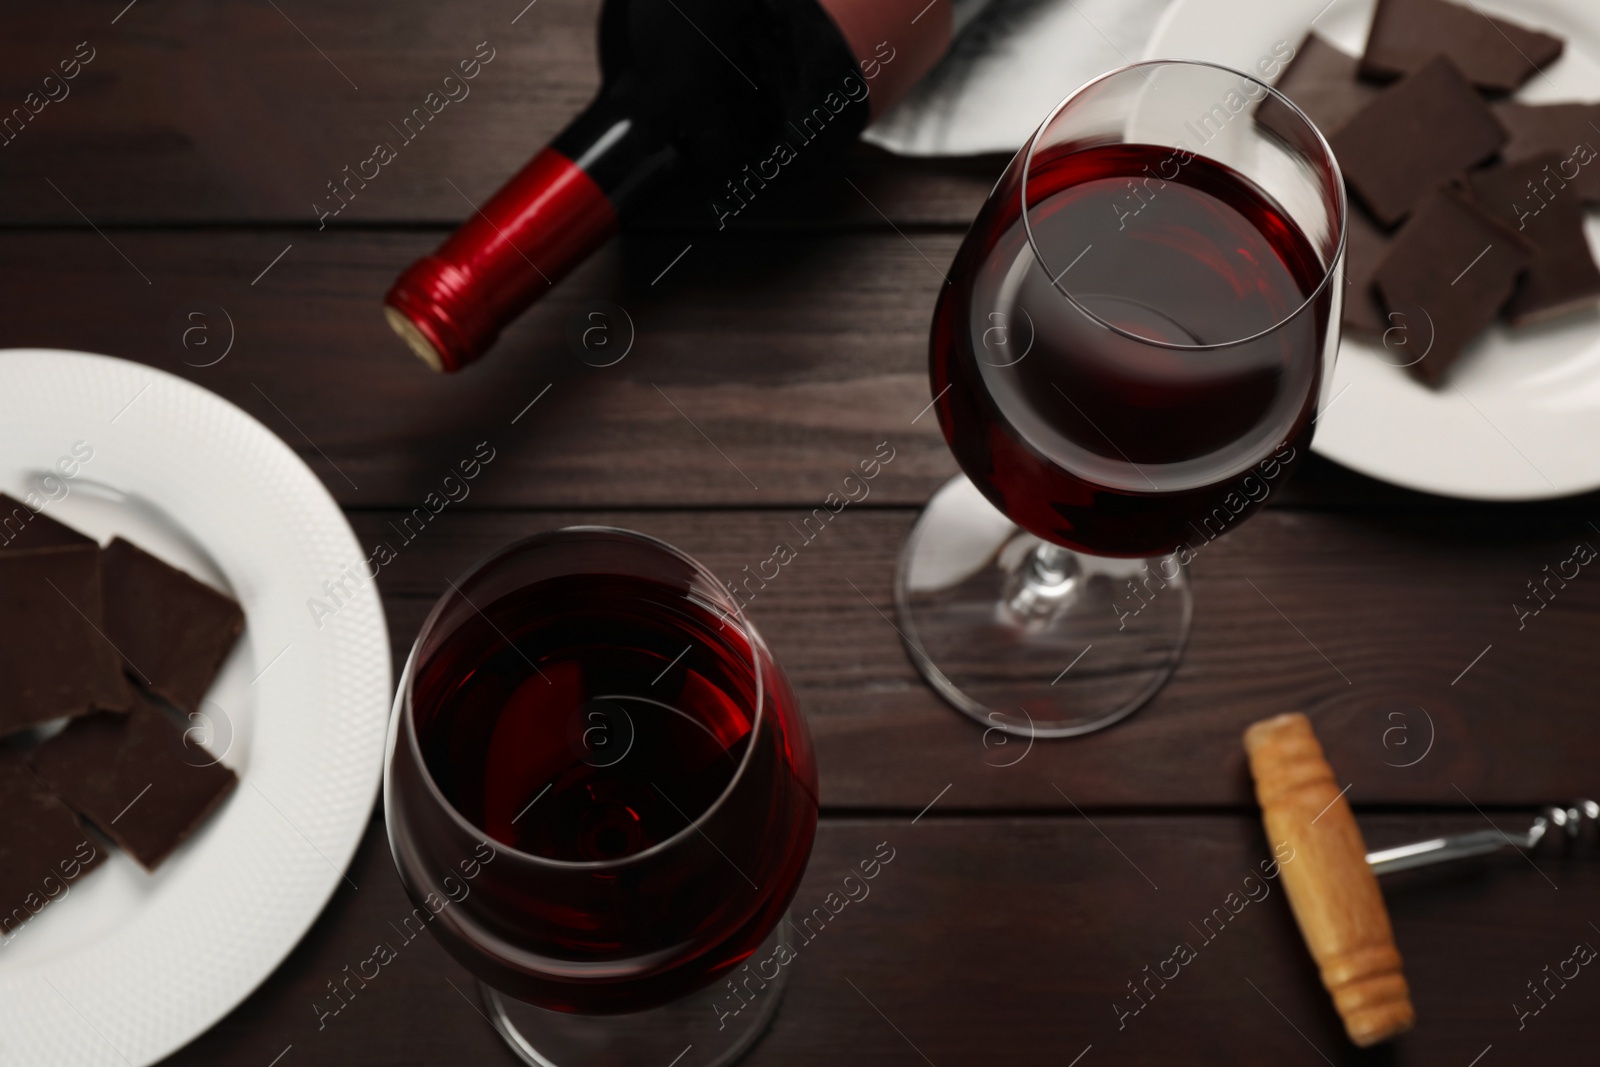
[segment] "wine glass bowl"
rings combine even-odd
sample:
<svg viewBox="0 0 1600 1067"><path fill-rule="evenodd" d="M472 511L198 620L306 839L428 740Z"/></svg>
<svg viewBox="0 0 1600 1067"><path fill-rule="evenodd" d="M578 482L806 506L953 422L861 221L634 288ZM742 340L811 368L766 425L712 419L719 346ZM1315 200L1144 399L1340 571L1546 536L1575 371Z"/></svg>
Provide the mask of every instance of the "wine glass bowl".
<svg viewBox="0 0 1600 1067"><path fill-rule="evenodd" d="M933 405L952 451L976 492L954 485L936 495L902 553L896 600L917 665L943 695L987 725L1017 733L1067 735L1095 730L1134 711L1176 667L1191 615L1186 566L1205 545L1259 508L1307 449L1337 347L1345 205L1338 165L1318 131L1285 99L1251 76L1201 62L1148 62L1111 71L1062 101L1008 166L959 249L935 310L930 347ZM1267 129L1253 122L1253 107L1268 98L1284 103L1288 116ZM977 492L999 512L985 515Z"/></svg>
<svg viewBox="0 0 1600 1067"><path fill-rule="evenodd" d="M665 1048L695 1026L734 1034L706 1004L681 1005L751 957L778 925L803 873L817 826L816 771L807 730L782 672L731 596L703 566L659 541L625 531L591 527L553 531L509 545L452 585L429 614L402 675L389 740L383 796L391 849L419 923L484 984L499 1027L515 1014L513 1045L532 1063L609 1062L580 1052L607 1046L612 1058ZM629 1015L610 1031L605 1020L570 1016Z"/></svg>

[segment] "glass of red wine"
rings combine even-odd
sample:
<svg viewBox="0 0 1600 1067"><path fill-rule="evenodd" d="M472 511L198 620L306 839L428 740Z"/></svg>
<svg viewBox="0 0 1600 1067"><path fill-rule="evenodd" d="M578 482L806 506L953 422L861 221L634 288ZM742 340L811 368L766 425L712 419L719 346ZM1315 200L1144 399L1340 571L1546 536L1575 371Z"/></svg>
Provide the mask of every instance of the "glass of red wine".
<svg viewBox="0 0 1600 1067"><path fill-rule="evenodd" d="M1337 349L1346 204L1339 166L1321 133L1288 99L1251 75L1201 62L1156 61L1133 64L1090 81L1055 108L1002 175L957 252L934 314L930 357L933 403L944 435L964 473L935 493L902 551L895 587L901 628L918 668L948 701L992 729L1030 737L1086 734L1130 715L1160 688L1179 661L1192 616L1188 565L1280 488L1307 449Z"/></svg>
<svg viewBox="0 0 1600 1067"><path fill-rule="evenodd" d="M782 921L809 858L817 821L816 772L808 731L784 676L736 601L703 566L657 539L617 529L579 526L538 535L503 548L455 582L429 613L402 675L388 739L383 799L391 851L415 910L399 926L409 938L425 928L479 980L484 1012L524 1062L550 1067L651 1063L687 1067L730 1063L755 1043L773 1016L794 956Z"/></svg>

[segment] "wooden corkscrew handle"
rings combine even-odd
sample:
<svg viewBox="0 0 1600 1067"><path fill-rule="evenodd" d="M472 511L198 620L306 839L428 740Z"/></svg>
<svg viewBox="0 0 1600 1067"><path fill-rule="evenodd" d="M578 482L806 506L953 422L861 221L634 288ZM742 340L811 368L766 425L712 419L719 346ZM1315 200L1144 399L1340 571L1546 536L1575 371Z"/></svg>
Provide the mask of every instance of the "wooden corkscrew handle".
<svg viewBox="0 0 1600 1067"><path fill-rule="evenodd" d="M1268 839L1275 848L1286 842L1293 849L1292 858L1280 861L1281 878L1296 920L1352 1042L1365 1048L1411 1029L1415 1014L1386 908L1352 812L1306 716L1294 712L1257 722L1245 731L1244 740Z"/></svg>

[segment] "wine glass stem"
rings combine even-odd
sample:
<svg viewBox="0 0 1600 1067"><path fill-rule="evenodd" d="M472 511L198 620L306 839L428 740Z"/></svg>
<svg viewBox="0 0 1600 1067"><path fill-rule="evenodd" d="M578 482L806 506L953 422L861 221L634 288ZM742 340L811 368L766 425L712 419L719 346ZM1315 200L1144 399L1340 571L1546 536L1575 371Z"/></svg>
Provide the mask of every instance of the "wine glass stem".
<svg viewBox="0 0 1600 1067"><path fill-rule="evenodd" d="M1041 541L1033 548L1024 564L1019 569L1006 598L1007 606L1014 615L1023 620L1038 620L1051 617L1076 598L1081 586L1081 564L1075 553L1061 546Z"/></svg>
<svg viewBox="0 0 1600 1067"><path fill-rule="evenodd" d="M1041 541L1033 551L1030 561L1030 578L1038 583L1051 586L1058 585L1074 577L1081 568L1074 553L1064 547L1047 542Z"/></svg>

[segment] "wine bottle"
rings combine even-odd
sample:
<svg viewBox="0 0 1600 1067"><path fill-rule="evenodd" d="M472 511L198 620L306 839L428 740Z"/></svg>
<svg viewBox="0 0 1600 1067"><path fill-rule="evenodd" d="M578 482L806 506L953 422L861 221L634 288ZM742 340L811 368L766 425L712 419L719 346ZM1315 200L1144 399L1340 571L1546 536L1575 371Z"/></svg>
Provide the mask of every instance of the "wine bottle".
<svg viewBox="0 0 1600 1067"><path fill-rule="evenodd" d="M619 221L673 176L687 173L707 188L708 218L723 227L802 155L810 162L841 151L931 68L986 0L607 0L600 13L599 43L602 85L595 100L435 251L408 267L384 298L390 327L434 370L452 372L481 357L507 325L617 230Z"/></svg>

